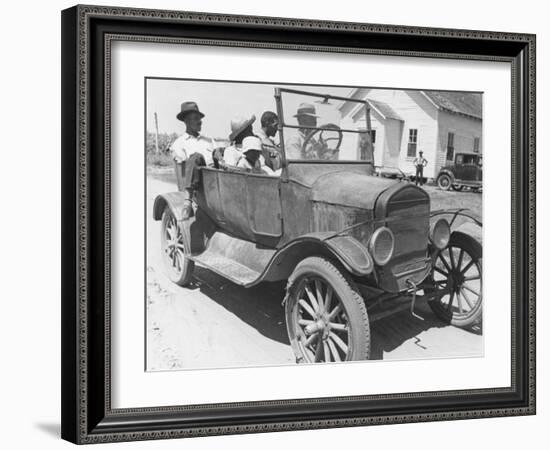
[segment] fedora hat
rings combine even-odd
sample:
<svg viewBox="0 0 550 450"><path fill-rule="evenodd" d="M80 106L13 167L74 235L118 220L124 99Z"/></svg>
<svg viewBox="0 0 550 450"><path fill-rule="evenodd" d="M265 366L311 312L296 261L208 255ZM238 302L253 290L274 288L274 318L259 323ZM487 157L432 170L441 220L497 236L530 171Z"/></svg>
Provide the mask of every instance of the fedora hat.
<svg viewBox="0 0 550 450"><path fill-rule="evenodd" d="M201 118L205 116L204 115L199 109L197 103L191 101L187 101L182 103L180 112L176 116L178 120L183 121L186 114L192 112L196 112L200 114Z"/></svg>
<svg viewBox="0 0 550 450"><path fill-rule="evenodd" d="M298 108L296 114L292 117L298 117L304 115L306 115L318 118L319 116L316 114L316 110L314 105L310 103L301 103Z"/></svg>
<svg viewBox="0 0 550 450"><path fill-rule="evenodd" d="M229 136L229 140L232 141L243 131L252 124L253 124L256 119L255 115L248 117L240 116L236 117L231 120L231 132Z"/></svg>
<svg viewBox="0 0 550 450"><path fill-rule="evenodd" d="M244 154L250 151L261 151L262 149L262 144L260 139L256 136L248 136L243 139L242 146L242 150L243 154Z"/></svg>

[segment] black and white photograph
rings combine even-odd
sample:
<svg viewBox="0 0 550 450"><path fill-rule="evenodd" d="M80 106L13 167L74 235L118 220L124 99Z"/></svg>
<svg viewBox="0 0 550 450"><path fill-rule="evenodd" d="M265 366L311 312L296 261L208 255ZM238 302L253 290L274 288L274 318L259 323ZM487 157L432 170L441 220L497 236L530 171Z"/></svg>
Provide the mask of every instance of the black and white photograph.
<svg viewBox="0 0 550 450"><path fill-rule="evenodd" d="M145 369L149 372L323 363L483 357L483 92L350 86L146 77L144 81L145 235Z"/></svg>

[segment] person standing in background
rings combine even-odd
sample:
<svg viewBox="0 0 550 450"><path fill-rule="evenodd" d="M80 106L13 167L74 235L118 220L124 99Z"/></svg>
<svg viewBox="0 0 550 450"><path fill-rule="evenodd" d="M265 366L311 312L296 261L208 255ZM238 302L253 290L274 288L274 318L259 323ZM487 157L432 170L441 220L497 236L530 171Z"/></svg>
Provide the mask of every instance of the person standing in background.
<svg viewBox="0 0 550 450"><path fill-rule="evenodd" d="M419 150L419 155L414 159L413 163L416 169L415 182L416 186L420 183L421 187L424 183L423 176L423 172L424 166L425 168L428 163L428 162L423 156L423 152Z"/></svg>

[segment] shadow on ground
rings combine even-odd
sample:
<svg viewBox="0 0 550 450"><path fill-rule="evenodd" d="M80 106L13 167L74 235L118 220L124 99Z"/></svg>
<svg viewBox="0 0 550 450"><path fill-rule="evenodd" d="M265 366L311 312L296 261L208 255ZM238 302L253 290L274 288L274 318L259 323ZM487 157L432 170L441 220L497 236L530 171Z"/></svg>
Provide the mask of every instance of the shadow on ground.
<svg viewBox="0 0 550 450"><path fill-rule="evenodd" d="M204 268L196 267L193 284L189 288L196 289L252 327L264 336L283 344L290 345L286 329L283 303L285 282L263 283L251 288L244 288L228 281L216 274ZM371 324L371 359L378 360L384 359L384 353L391 352L410 339L417 338L415 344L424 349L422 341L416 337L423 332L435 328L442 328L450 326L435 316L427 304L417 304L416 311L424 320L413 317L408 309L379 320ZM470 331L476 334L481 334L481 326L475 326Z"/></svg>
<svg viewBox="0 0 550 450"><path fill-rule="evenodd" d="M408 340L412 338L417 338L415 344L424 349L424 348L417 336L423 332L433 328L443 328L449 326L437 318L433 313L427 304L419 305L415 309L415 313L422 317L424 320L414 317L408 309L379 320L371 324L371 359L378 360L383 359L384 352L391 352Z"/></svg>
<svg viewBox="0 0 550 450"><path fill-rule="evenodd" d="M235 284L208 270L200 267L195 267L193 284L191 288L199 289L202 293L268 338L284 344L291 345L287 336L283 304L285 282L270 283L266 282L250 288L244 288Z"/></svg>

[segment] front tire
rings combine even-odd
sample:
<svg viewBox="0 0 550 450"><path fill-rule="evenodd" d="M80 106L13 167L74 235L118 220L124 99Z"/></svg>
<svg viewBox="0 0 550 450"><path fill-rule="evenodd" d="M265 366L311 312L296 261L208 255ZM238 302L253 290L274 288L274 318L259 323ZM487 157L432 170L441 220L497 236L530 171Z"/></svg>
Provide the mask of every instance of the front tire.
<svg viewBox="0 0 550 450"><path fill-rule="evenodd" d="M191 281L194 268L194 262L187 257L191 254L190 249L189 236L185 231L182 224L176 218L170 208L167 205L162 215L161 230L161 247L162 257L166 270L166 272L171 281L181 286L188 285Z"/></svg>
<svg viewBox="0 0 550 450"><path fill-rule="evenodd" d="M452 181L450 176L446 174L442 174L437 178L437 183L438 187L442 190L447 191L451 188L452 184Z"/></svg>
<svg viewBox="0 0 550 450"><path fill-rule="evenodd" d="M320 257L308 257L297 265L289 280L285 305L285 312L288 335L298 363L331 362L365 360L370 358L370 327L365 303L355 284L345 272L327 259Z"/></svg>
<svg viewBox="0 0 550 450"><path fill-rule="evenodd" d="M432 275L433 287L430 294L435 294L435 298L428 303L436 316L447 323L460 327L469 327L481 321L482 315L482 249L481 244L466 234L459 232L453 232L448 247L438 252Z"/></svg>

